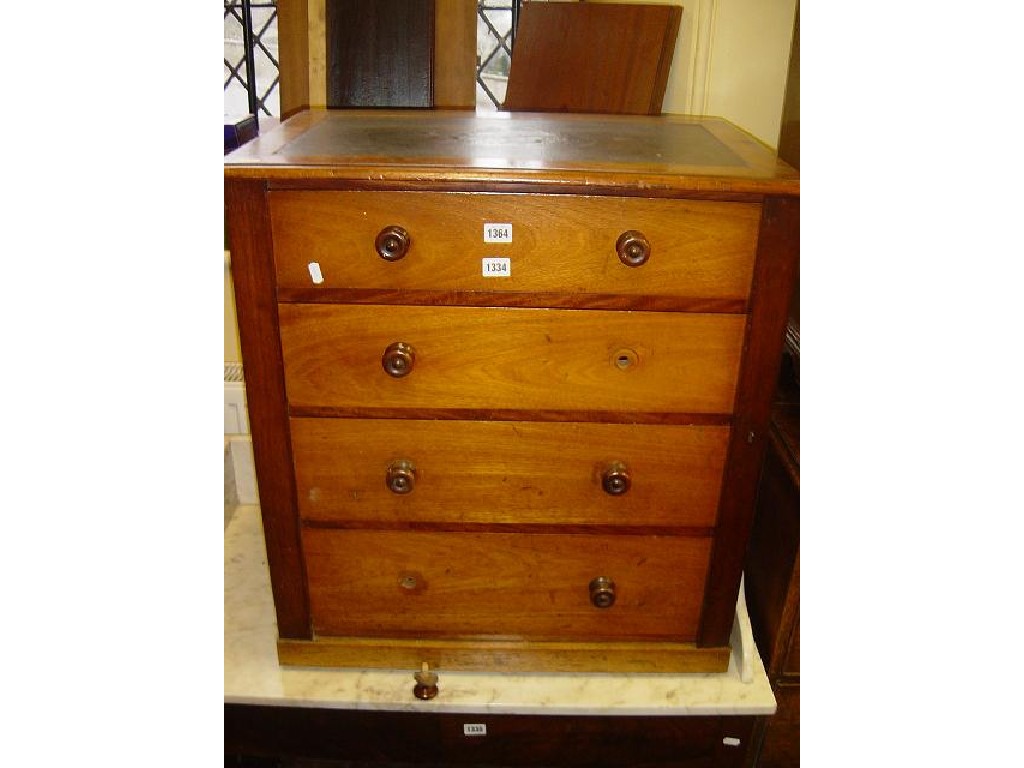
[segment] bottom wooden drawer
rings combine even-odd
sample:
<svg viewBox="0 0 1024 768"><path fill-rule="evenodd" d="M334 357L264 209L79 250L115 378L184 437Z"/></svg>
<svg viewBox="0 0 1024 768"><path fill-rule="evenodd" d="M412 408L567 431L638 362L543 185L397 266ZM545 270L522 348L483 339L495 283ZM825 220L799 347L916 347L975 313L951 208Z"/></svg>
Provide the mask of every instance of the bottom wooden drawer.
<svg viewBox="0 0 1024 768"><path fill-rule="evenodd" d="M318 635L361 637L432 638L475 637L544 640L658 640L689 643L696 637L712 539L676 536L507 533L467 533L349 530L305 527L303 536L313 627ZM614 603L608 607L594 607L590 583L600 576L614 581Z"/></svg>

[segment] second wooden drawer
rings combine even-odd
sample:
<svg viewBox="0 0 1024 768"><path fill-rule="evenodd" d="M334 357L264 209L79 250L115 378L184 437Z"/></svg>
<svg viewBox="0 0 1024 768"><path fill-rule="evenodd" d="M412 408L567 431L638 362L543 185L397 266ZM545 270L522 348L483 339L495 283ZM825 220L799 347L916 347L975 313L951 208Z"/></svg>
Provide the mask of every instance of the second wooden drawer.
<svg viewBox="0 0 1024 768"><path fill-rule="evenodd" d="M291 407L354 407L358 408L567 410L582 411L731 413L746 319L745 315L448 307L285 305L279 307L287 396ZM406 357L402 369L387 373L387 362L401 359L403 344Z"/></svg>

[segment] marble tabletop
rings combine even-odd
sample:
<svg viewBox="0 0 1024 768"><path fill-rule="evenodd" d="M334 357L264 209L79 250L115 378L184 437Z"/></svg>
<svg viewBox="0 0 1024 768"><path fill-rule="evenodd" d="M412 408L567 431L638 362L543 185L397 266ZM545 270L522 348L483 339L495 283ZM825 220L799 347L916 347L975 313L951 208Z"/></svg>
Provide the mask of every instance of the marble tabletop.
<svg viewBox="0 0 1024 768"><path fill-rule="evenodd" d="M727 672L712 674L525 674L440 671L439 696L426 702L414 698L412 670L339 669L280 667L276 653L277 630L259 508L255 506L239 506L225 511L225 626L224 689L225 703L372 710L499 714L678 716L683 715L769 715L775 713L776 703L761 660L754 646L741 592L733 634L733 651Z"/></svg>

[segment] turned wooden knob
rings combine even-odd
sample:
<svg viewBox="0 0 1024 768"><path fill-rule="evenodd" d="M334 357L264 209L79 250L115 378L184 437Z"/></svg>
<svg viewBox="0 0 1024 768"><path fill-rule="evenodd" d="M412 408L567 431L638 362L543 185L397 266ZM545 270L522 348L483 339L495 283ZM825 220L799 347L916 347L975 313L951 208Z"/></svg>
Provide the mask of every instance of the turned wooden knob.
<svg viewBox="0 0 1024 768"><path fill-rule="evenodd" d="M391 377L400 378L409 374L412 370L415 359L415 350L411 345L404 342L396 342L389 345L385 350L382 357L382 365L385 372Z"/></svg>
<svg viewBox="0 0 1024 768"><path fill-rule="evenodd" d="M402 459L392 462L388 467L386 473L386 484L390 491L396 494L402 495L410 493L414 490L415 484L415 476L416 472L414 464L410 461Z"/></svg>
<svg viewBox="0 0 1024 768"><path fill-rule="evenodd" d="M622 233L617 240L616 248L620 261L627 266L634 267L640 266L648 261L651 251L650 243L641 232L634 230L629 230Z"/></svg>
<svg viewBox="0 0 1024 768"><path fill-rule="evenodd" d="M601 576L594 579L589 583L590 598L593 605L598 608L609 608L615 603L615 583L609 578Z"/></svg>
<svg viewBox="0 0 1024 768"><path fill-rule="evenodd" d="M398 261L407 254L411 241L408 232L401 226L393 225L384 228L377 236L375 242L375 247L379 256L387 261Z"/></svg>
<svg viewBox="0 0 1024 768"><path fill-rule="evenodd" d="M437 673L429 669L428 663L424 662L419 670L414 673L414 677L415 683L413 691L415 697L419 699L428 700L435 698L438 694L439 690L439 679Z"/></svg>
<svg viewBox="0 0 1024 768"><path fill-rule="evenodd" d="M602 474L602 485L603 489L607 494L615 496L624 494L629 491L631 484L631 479L629 471L627 467L623 462L615 461L608 465Z"/></svg>

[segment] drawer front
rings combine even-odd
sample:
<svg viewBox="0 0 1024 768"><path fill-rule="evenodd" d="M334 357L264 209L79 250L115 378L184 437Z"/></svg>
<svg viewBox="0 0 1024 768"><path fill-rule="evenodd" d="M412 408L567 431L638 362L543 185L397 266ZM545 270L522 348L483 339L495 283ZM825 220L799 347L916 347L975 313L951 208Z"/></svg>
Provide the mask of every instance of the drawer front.
<svg viewBox="0 0 1024 768"><path fill-rule="evenodd" d="M712 413L731 413L746 316L738 315L477 308L400 307L284 304L279 309L287 394L291 406L426 408L534 409ZM389 375L382 364L386 354L394 354L398 343L409 345L413 353L401 378Z"/></svg>
<svg viewBox="0 0 1024 768"><path fill-rule="evenodd" d="M749 295L761 207L751 203L570 196L564 195L298 191L270 193L272 225L279 286L286 289L335 288L641 295L744 300ZM650 245L650 256L642 266L627 266L620 260L616 245L622 233L632 230L640 232ZM380 257L374 245L381 230L398 225L408 233L408 251L395 261ZM511 243L484 243L484 230L487 223L511 225ZM510 257L510 272L484 277L483 257ZM318 262L323 282L314 285L307 265Z"/></svg>
<svg viewBox="0 0 1024 768"><path fill-rule="evenodd" d="M291 420L292 448L295 464L300 514L306 519L324 521L360 521L393 524L411 522L710 527L714 526L729 431L729 427L566 423L334 419L299 418Z"/></svg>
<svg viewBox="0 0 1024 768"><path fill-rule="evenodd" d="M696 634L711 543L710 538L550 534L454 533L317 529L305 527L302 538L307 567L314 632L322 635L420 637L465 636L569 640L642 639L692 642ZM592 604L590 583L600 576L614 581L614 604L600 609Z"/></svg>

